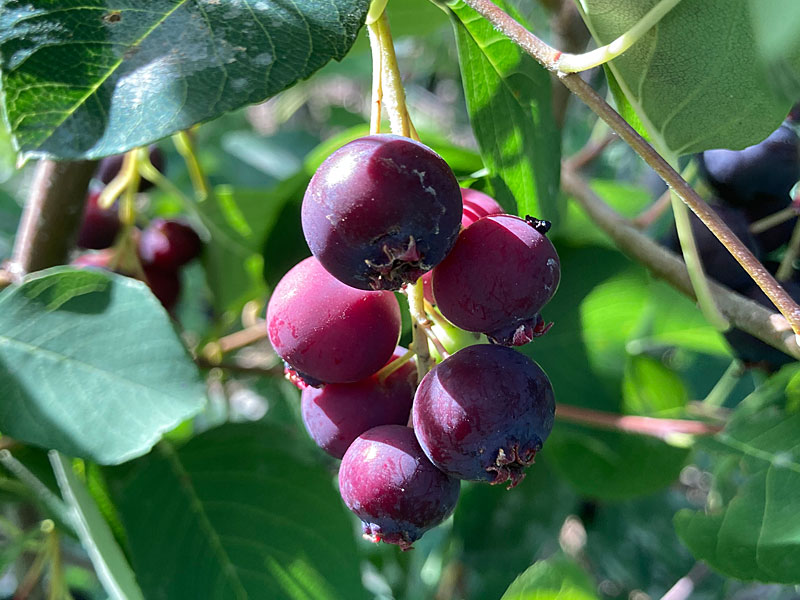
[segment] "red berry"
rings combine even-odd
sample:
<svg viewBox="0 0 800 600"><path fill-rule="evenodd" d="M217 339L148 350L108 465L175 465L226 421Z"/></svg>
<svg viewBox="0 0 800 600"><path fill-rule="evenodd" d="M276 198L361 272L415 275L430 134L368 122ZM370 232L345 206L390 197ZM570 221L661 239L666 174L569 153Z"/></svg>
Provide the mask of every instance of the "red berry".
<svg viewBox="0 0 800 600"><path fill-rule="evenodd" d="M358 437L344 455L339 472L339 486L341 495L347 507L362 519L365 536L375 542L381 541L398 545L405 551L427 530L440 523L454 510L459 494L459 482L436 468L423 453L411 429L401 425L386 425L371 429Z"/></svg>
<svg viewBox="0 0 800 600"><path fill-rule="evenodd" d="M547 331L539 312L556 291L560 278L560 263L555 249L545 234L550 224L530 218L525 220L509 215L495 215L481 218L461 232L454 248L444 261L434 269L432 283L433 296L440 311L451 323L467 331L485 333L493 342L505 345L520 345Z"/></svg>
<svg viewBox="0 0 800 600"><path fill-rule="evenodd" d="M118 214L116 205L106 209L98 207L99 191L89 193L85 205L82 224L78 235L77 246L86 249L104 249L112 246L121 228L121 224Z"/></svg>
<svg viewBox="0 0 800 600"><path fill-rule="evenodd" d="M326 383L346 383L365 379L380 369L392 356L400 335L401 320L399 304L393 293L357 290L342 283L329 274L312 256L300 262L283 277L274 290L267 307L267 323L269 338L276 352L302 377Z"/></svg>
<svg viewBox="0 0 800 600"><path fill-rule="evenodd" d="M417 383L417 374L414 362L407 362L383 380L374 374L366 379L353 383L328 384L320 389L306 387L302 394L302 417L308 433L320 447L335 458L342 458L347 449L358 436L374 427L391 424L407 425ZM392 358L399 359L406 351L399 347Z"/></svg>
<svg viewBox="0 0 800 600"><path fill-rule="evenodd" d="M412 411L414 430L424 452L437 467L454 477L497 484L509 480L512 488L524 477L524 469L533 462L536 452L541 449L553 426L555 405L552 387L546 374L536 363L511 348L484 344L467 347L452 355L436 366L424 377L417 390Z"/></svg>
<svg viewBox="0 0 800 600"><path fill-rule="evenodd" d="M193 228L183 223L174 220L154 219L150 224L141 234L138 246L140 256L143 263L164 270L174 271L199 255L202 249L202 241Z"/></svg>
<svg viewBox="0 0 800 600"><path fill-rule="evenodd" d="M322 164L311 179L302 204L302 224L305 237L313 254L332 275L346 284L359 289L396 290L406 283L412 283L444 258L452 247L459 230L462 207L458 184L450 168L441 157L425 145L407 138L391 135L373 135L358 139L338 149Z"/></svg>

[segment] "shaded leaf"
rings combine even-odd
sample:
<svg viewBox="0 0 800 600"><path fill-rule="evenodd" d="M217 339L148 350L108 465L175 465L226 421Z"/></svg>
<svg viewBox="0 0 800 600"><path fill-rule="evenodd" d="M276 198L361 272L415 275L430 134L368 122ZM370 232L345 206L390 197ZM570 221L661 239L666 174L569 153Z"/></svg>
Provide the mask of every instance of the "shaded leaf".
<svg viewBox="0 0 800 600"><path fill-rule="evenodd" d="M598 598L594 590L595 586L590 577L579 565L563 555L557 555L546 560L540 561L531 566L514 581L500 600L593 600Z"/></svg>
<svg viewBox="0 0 800 600"><path fill-rule="evenodd" d="M205 388L194 365L162 306L142 282L109 273L59 267L31 275L22 285L9 287L0 296L0 414L0 431L25 442L106 464L121 462L147 452L162 434L203 408Z"/></svg>
<svg viewBox="0 0 800 600"><path fill-rule="evenodd" d="M367 597L360 584L359 565L350 520L332 485L332 475L319 467L308 465L290 450L297 442L284 430L262 425L226 425L200 435L178 450L164 442L155 452L130 464L105 471L128 536L131 558L147 599L206 598L210 600L249 599L355 600Z"/></svg>

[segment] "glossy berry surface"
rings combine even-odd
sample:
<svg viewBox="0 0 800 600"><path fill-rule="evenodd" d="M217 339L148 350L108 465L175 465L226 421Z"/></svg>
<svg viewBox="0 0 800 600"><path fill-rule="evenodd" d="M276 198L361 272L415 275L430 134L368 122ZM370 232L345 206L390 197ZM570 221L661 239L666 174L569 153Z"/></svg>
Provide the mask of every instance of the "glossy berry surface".
<svg viewBox="0 0 800 600"><path fill-rule="evenodd" d="M433 296L440 311L454 325L468 331L484 333L493 341L505 345L521 345L547 330L539 312L555 293L560 280L560 262L554 246L544 234L548 228L544 222L533 219L527 221L507 214L483 217L462 231L452 251L443 262L434 269L432 283Z"/></svg>
<svg viewBox="0 0 800 600"><path fill-rule="evenodd" d="M420 448L412 429L401 425L386 425L371 429L358 437L344 455L339 472L339 487L344 504L363 521L364 534L373 541L395 544L406 550L428 529L440 523L454 510L459 494L459 481L446 475L431 463Z"/></svg>
<svg viewBox="0 0 800 600"><path fill-rule="evenodd" d="M762 142L741 150L716 149L703 152L699 157L700 171L714 191L727 202L736 205L745 206L775 198L787 199L792 186L800 179L800 146L797 135L789 125L783 124Z"/></svg>
<svg viewBox="0 0 800 600"><path fill-rule="evenodd" d="M495 199L488 195L480 191L467 188L461 188L462 201L463 209L462 207L461 227L466 228L479 219L485 216L499 214L503 214L503 209ZM432 272L429 271L422 276L424 287L425 299L432 304L436 304L435 303L431 287Z"/></svg>
<svg viewBox="0 0 800 600"><path fill-rule="evenodd" d="M327 383L347 383L365 379L380 369L392 356L400 335L401 320L399 304L393 293L358 290L343 284L328 273L315 258L311 257L300 262L285 275L274 289L267 308L267 323L269 339L278 355L290 365L301 377Z"/></svg>
<svg viewBox="0 0 800 600"><path fill-rule="evenodd" d="M700 258L706 274L731 289L738 290L748 287L752 280L748 274L722 244L694 213L690 213L691 227ZM749 229L750 223L745 213L740 209L722 204L711 206L717 214L728 226L735 235L760 259L762 251ZM667 247L680 254L681 252L677 231L673 229L665 242Z"/></svg>
<svg viewBox="0 0 800 600"><path fill-rule="evenodd" d="M303 390L301 404L303 422L309 434L319 447L335 458L342 458L348 448L359 435L374 427L392 424L407 425L417 383L417 373L415 363L408 361L383 380L375 374L363 380L352 383L328 384L319 389L307 387ZM391 359L397 359L406 352L399 347Z"/></svg>
<svg viewBox="0 0 800 600"><path fill-rule="evenodd" d="M452 355L436 366L424 377L417 390L412 411L414 429L422 449L435 465L450 475L461 479L490 482L496 484L510 481L511 488L524 477L524 469L531 464L553 427L555 404L552 387L546 374L536 363L511 348L484 344L467 347Z"/></svg>
<svg viewBox="0 0 800 600"><path fill-rule="evenodd" d="M446 256L458 235L462 210L461 196L458 184L450 168L441 157L425 145L407 138L391 135L371 135L354 141L340 148L324 161L311 180L304 197L301 213L304 235L313 254L328 271L345 284L359 289L397 290L405 283L414 282Z"/></svg>
<svg viewBox="0 0 800 600"><path fill-rule="evenodd" d="M102 159L95 173L94 177L104 184L108 184L115 178L120 171L123 165L124 155L114 155ZM155 145L149 146L149 158L154 167L163 174L165 167L165 158L163 152ZM153 187L153 183L143 177L140 181L138 191L143 192L148 190Z"/></svg>
<svg viewBox="0 0 800 600"><path fill-rule="evenodd" d="M121 224L118 214L116 204L108 209L98 207L99 191L89 193L86 202L81 227L78 235L77 246L86 249L103 249L112 246L121 228Z"/></svg>
<svg viewBox="0 0 800 600"><path fill-rule="evenodd" d="M160 219L154 219L146 229L141 233L138 246L139 254L143 263L164 270L176 270L198 256L202 249L202 241L193 228L179 221Z"/></svg>

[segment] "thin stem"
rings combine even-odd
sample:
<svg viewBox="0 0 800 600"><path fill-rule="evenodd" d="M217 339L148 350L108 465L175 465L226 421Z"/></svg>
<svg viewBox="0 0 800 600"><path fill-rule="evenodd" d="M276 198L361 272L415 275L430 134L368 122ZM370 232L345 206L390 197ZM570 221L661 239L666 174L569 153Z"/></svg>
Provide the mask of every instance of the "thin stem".
<svg viewBox="0 0 800 600"><path fill-rule="evenodd" d="M561 181L563 190L577 201L592 221L612 239L621 251L644 265L657 277L663 279L681 293L694 300L694 292L684 263L678 256L659 245L615 212L592 190L584 179L562 164ZM710 287L716 302L722 313L733 325L791 356L800 359L800 348L789 325L783 318L760 305L712 281Z"/></svg>
<svg viewBox="0 0 800 600"><path fill-rule="evenodd" d="M714 435L723 429L723 425L710 424L699 421L676 419L669 419L617 414L599 411L568 405L558 404L556 408L556 418L563 421L604 429L634 433L664 439L677 435Z"/></svg>
<svg viewBox="0 0 800 600"><path fill-rule="evenodd" d="M610 131L600 139L595 141L590 141L579 151L568 159L568 163L571 168L577 171L581 170L593 162L602 155L606 148L617 139L619 139L617 135Z"/></svg>
<svg viewBox="0 0 800 600"><path fill-rule="evenodd" d="M211 359L241 348L250 345L267 337L267 328L265 322L259 322L254 325L222 337L215 341L207 343L200 354Z"/></svg>
<svg viewBox="0 0 800 600"><path fill-rule="evenodd" d="M412 346L417 356L417 366L418 378L420 382L431 368L431 359L428 347L428 338L425 332L425 326L428 322L424 309L424 291L421 277L415 284L407 286L406 290L412 323Z"/></svg>
<svg viewBox="0 0 800 600"><path fill-rule="evenodd" d="M200 202L205 200L211 196L211 189L196 153L193 140L190 132L182 131L173 135L173 141L176 148L183 158L186 163L190 178L197 197Z"/></svg>
<svg viewBox="0 0 800 600"><path fill-rule="evenodd" d="M0 450L0 463L19 480L24 483L39 501L62 523L71 527L73 524L72 517L67 506L63 501L50 491L50 489L8 451L9 450Z"/></svg>
<svg viewBox="0 0 800 600"><path fill-rule="evenodd" d="M729 328L729 324L716 305L710 290L709 281L704 271L692 230L688 209L672 191L671 198L674 217L683 256L699 307L706 320L719 331L724 331Z"/></svg>
<svg viewBox="0 0 800 600"><path fill-rule="evenodd" d="M645 229L651 225L662 215L671 204L672 195L671 190L667 189L657 200L633 219L632 224L640 229Z"/></svg>
<svg viewBox="0 0 800 600"><path fill-rule="evenodd" d="M722 406L736 386L743 373L742 363L738 360L733 360L729 366L703 401L702 403L705 407L718 408Z"/></svg>
<svg viewBox="0 0 800 600"><path fill-rule="evenodd" d="M380 29L375 20L371 20L367 25L372 57L372 101L370 119L370 134L380 134L382 115L382 107L383 95L382 86L383 60L383 53L381 47ZM373 2L370 11L374 8L377 2ZM378 17L382 16L382 11Z"/></svg>
<svg viewBox="0 0 800 600"><path fill-rule="evenodd" d="M586 53L578 54L563 53L557 61L558 70L565 73L573 73L587 70L606 63L624 53L637 41L654 26L673 8L678 4L681 0L661 0L630 29L608 44Z"/></svg>
<svg viewBox="0 0 800 600"><path fill-rule="evenodd" d="M787 281L791 279L794 271L794 263L800 254L800 219L794 228L785 253L782 259L776 274L776 278L780 281Z"/></svg>
<svg viewBox="0 0 800 600"><path fill-rule="evenodd" d="M739 240L697 193L642 136L637 133L596 91L577 74L559 73L559 80L583 101L627 143L633 148L697 215L743 267L785 317L796 334L800 334L800 308L756 258ZM560 53L530 32L489 0L464 0L464 2L483 16L512 41L549 70L558 72L557 60Z"/></svg>
<svg viewBox="0 0 800 600"><path fill-rule="evenodd" d="M379 370L376 374L377 377L380 382L384 382L390 375L417 355L413 348L406 351L403 355L392 361Z"/></svg>
<svg viewBox="0 0 800 600"><path fill-rule="evenodd" d="M381 64L382 94L383 104L386 108L392 133L408 137L412 136L412 126L406 104L405 93L398 65L390 28L387 16L384 12L370 28L374 27L379 41L381 57Z"/></svg>
<svg viewBox="0 0 800 600"><path fill-rule="evenodd" d="M16 236L12 257L6 266L6 275L18 283L26 273L65 263L77 235L81 220L88 186L96 165L95 161L61 162L43 160L38 163L31 189Z"/></svg>
<svg viewBox="0 0 800 600"><path fill-rule="evenodd" d="M450 354L445 347L434 331L428 326L423 325L422 327L425 334L428 339L434 346L436 350L443 359L449 357Z"/></svg>
<svg viewBox="0 0 800 600"><path fill-rule="evenodd" d="M704 563L698 562L691 568L688 574L680 579L662 596L661 600L688 600L692 595L696 587L706 576L710 574L710 570Z"/></svg>
<svg viewBox="0 0 800 600"><path fill-rule="evenodd" d="M751 223L749 228L752 234L758 234L768 230L789 220L798 216L797 210L792 206L790 206Z"/></svg>
<svg viewBox="0 0 800 600"><path fill-rule="evenodd" d="M14 597L15 600L27 600L33 591L40 578L49 555L49 546L45 544L37 554L35 559L16 591ZM46 534L53 525L52 521L46 520L41 523L40 527Z"/></svg>

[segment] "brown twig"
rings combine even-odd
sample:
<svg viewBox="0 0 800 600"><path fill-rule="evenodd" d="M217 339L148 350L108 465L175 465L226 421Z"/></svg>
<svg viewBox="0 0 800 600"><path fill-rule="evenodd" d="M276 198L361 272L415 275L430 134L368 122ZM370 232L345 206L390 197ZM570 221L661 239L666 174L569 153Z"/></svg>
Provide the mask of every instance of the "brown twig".
<svg viewBox="0 0 800 600"><path fill-rule="evenodd" d="M583 178L567 168L562 168L562 186L582 207L595 224L613 239L619 249L645 266L654 274L691 299L696 299L685 264L678 256L659 245L610 208L589 186ZM772 346L800 360L800 348L786 320L781 316L713 281L708 281L716 303L722 313L733 325Z"/></svg>
<svg viewBox="0 0 800 600"><path fill-rule="evenodd" d="M568 405L558 404L556 410L556 418L563 421L604 429L634 433L664 439L676 434L695 435L713 435L722 430L724 426L717 424L711 424L700 421L676 419L657 418L631 415L624 415L605 412Z"/></svg>
<svg viewBox="0 0 800 600"><path fill-rule="evenodd" d="M668 188L659 198L632 220L632 225L640 229L645 229L658 219L669 207L671 203L671 194Z"/></svg>
<svg viewBox="0 0 800 600"><path fill-rule="evenodd" d="M203 349L201 353L203 356L210 357L216 356L236 350L261 340L267 337L267 328L265 322L260 321L253 325L228 335L224 336L213 342L209 342Z"/></svg>
<svg viewBox="0 0 800 600"><path fill-rule="evenodd" d="M95 161L61 162L42 160L38 165L16 238L12 256L6 268L13 281L19 281L25 274L64 263L72 246L80 224L88 185L95 167Z"/></svg>
<svg viewBox="0 0 800 600"><path fill-rule="evenodd" d="M588 84L577 74L558 73L558 60L562 53L544 42L489 0L465 0L465 3L492 23L495 28L552 72L557 73L561 82L585 103L643 158L646 163L672 188L728 250L786 318L796 334L800 335L800 308L748 249L738 239L727 226L670 164L640 135Z"/></svg>
<svg viewBox="0 0 800 600"><path fill-rule="evenodd" d="M697 584L703 580L710 573L710 569L702 562L697 562L691 569L688 574L680 579L662 596L661 600L686 600L691 597Z"/></svg>
<svg viewBox="0 0 800 600"><path fill-rule="evenodd" d="M579 151L573 155L566 161L572 170L579 171L586 167L599 157L609 145L619 138L612 131L598 140L589 142Z"/></svg>

